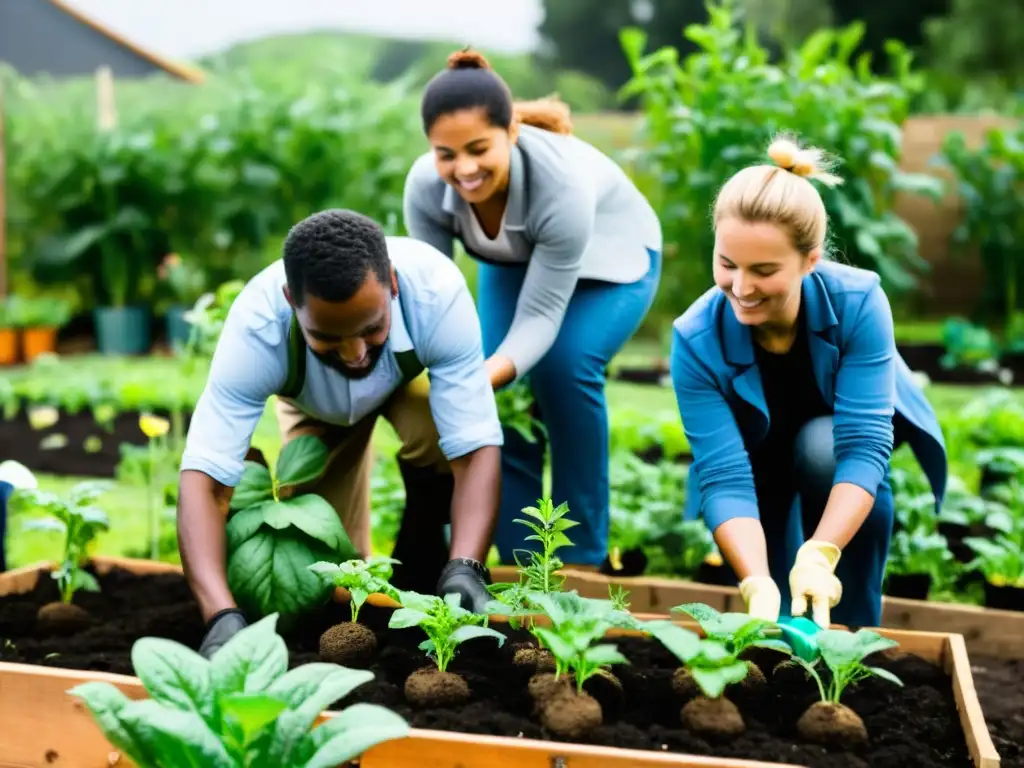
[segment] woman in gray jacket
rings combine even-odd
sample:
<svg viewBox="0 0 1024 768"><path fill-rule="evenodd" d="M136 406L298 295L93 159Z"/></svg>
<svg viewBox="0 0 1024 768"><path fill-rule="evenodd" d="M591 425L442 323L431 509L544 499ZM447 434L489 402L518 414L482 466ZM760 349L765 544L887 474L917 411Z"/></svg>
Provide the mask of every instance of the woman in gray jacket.
<svg viewBox="0 0 1024 768"><path fill-rule="evenodd" d="M552 499L556 505L568 501L569 515L580 524L568 533L575 546L564 550L564 563L597 567L606 557L609 515L608 420L604 389L606 365L638 328L653 302L661 272L662 233L655 212L621 168L592 146L573 136L567 106L553 99L515 105L508 87L478 52L462 51L452 54L445 69L430 81L422 98L421 118L431 149L413 164L404 189L404 218L409 233L451 256L455 237L479 264L477 296L488 373L495 390L524 377L529 383L548 433L552 458ZM503 562L512 563L514 549L536 549L524 536L530 531L512 520L543 495L543 446L508 433L503 451L502 504L495 540Z"/></svg>

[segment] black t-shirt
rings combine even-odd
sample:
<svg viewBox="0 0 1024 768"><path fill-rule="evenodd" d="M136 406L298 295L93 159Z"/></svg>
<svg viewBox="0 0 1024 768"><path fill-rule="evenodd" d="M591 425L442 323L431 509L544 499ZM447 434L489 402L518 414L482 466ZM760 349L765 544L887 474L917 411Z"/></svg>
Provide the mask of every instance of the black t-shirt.
<svg viewBox="0 0 1024 768"><path fill-rule="evenodd" d="M796 490L793 474L794 439L803 426L814 418L832 413L832 409L824 400L818 388L813 369L804 313L802 307L797 322L797 335L790 349L784 353L772 353L754 342L755 357L770 418L769 431L760 445L751 452L751 461L759 504L783 503L788 505Z"/></svg>

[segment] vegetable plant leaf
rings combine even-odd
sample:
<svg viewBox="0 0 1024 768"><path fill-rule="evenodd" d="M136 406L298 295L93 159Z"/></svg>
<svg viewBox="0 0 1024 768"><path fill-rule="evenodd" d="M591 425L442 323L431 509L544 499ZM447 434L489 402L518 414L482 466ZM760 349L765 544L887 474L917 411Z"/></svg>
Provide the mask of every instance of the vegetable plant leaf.
<svg viewBox="0 0 1024 768"><path fill-rule="evenodd" d="M276 680L266 689L267 693L286 702L290 708L298 708L304 702L314 697L321 698L317 692L326 687L332 688L332 695L340 689L339 684L332 677L340 670L336 664L313 662L294 668ZM354 672L355 676L349 675L347 679L351 690L372 679L372 673L362 670L343 670L347 672ZM340 698L346 694L341 693L336 698Z"/></svg>
<svg viewBox="0 0 1024 768"><path fill-rule="evenodd" d="M332 587L308 568L318 561L330 559L333 555L324 545L291 528L279 532L268 528L260 530L229 554L227 573L229 585L235 597L249 614L263 616L276 612L290 616L300 614L324 603L332 593Z"/></svg>
<svg viewBox="0 0 1024 768"><path fill-rule="evenodd" d="M258 732L275 720L288 706L284 701L267 694L260 693L256 694L230 694L220 698L221 710L226 721L239 727L242 733L242 744L248 746Z"/></svg>
<svg viewBox="0 0 1024 768"><path fill-rule="evenodd" d="M310 736L315 748L313 755L305 764L305 768L333 768L347 763L382 742L406 737L409 731L409 724L397 714L381 706L361 703L352 705L312 731Z"/></svg>
<svg viewBox="0 0 1024 768"><path fill-rule="evenodd" d="M586 661L599 666L628 663L628 661L614 644L598 644L586 649L583 654Z"/></svg>
<svg viewBox="0 0 1024 768"><path fill-rule="evenodd" d="M133 729L128 727L120 718L120 713L133 701L111 684L93 681L81 684L68 690L69 694L82 700L107 740L118 750L138 765L158 765L159 757L150 744Z"/></svg>
<svg viewBox="0 0 1024 768"><path fill-rule="evenodd" d="M315 494L304 494L284 502L289 507L289 514L292 524L311 537L321 542L336 553L336 559L345 561L358 558L360 554L347 535L336 511L323 497Z"/></svg>
<svg viewBox="0 0 1024 768"><path fill-rule="evenodd" d="M122 709L120 715L122 721L128 729L146 734L146 739L158 750L159 758L157 765L187 768L234 768L236 764L218 735L211 730L196 713L177 710L164 706L152 699L133 702Z"/></svg>
<svg viewBox="0 0 1024 768"><path fill-rule="evenodd" d="M277 462L276 471L276 479L278 487L297 486L316 480L324 472L329 453L324 442L312 435L302 435L287 442L282 449Z"/></svg>
<svg viewBox="0 0 1024 768"><path fill-rule="evenodd" d="M150 695L155 700L180 710L197 712L208 724L214 722L213 697L214 686L209 662L196 652L178 643L160 637L142 637L132 646L131 657L134 670Z"/></svg>
<svg viewBox="0 0 1024 768"><path fill-rule="evenodd" d="M660 642L685 665L699 654L701 650L701 637L694 632L665 620L656 620L642 623L640 628L649 633Z"/></svg>
<svg viewBox="0 0 1024 768"><path fill-rule="evenodd" d="M229 518L226 525L227 548L229 552L236 550L247 540L255 534L263 523L263 505L256 505L234 513Z"/></svg>
<svg viewBox="0 0 1024 768"><path fill-rule="evenodd" d="M708 698L716 698L721 695L729 684L741 682L746 676L749 670L745 662L736 661L724 666L712 667L692 666L689 670L694 680Z"/></svg>
<svg viewBox="0 0 1024 768"><path fill-rule="evenodd" d="M250 461L246 461L244 470L240 480L233 492L229 507L232 510L243 510L254 505L274 499L273 482L269 470L263 465Z"/></svg>
<svg viewBox="0 0 1024 768"><path fill-rule="evenodd" d="M269 615L240 631L215 653L210 662L211 679L216 690L222 694L264 692L273 682L287 671L287 648L284 641L276 631L277 616Z"/></svg>
<svg viewBox="0 0 1024 768"><path fill-rule="evenodd" d="M404 629L420 625L423 621L427 619L427 614L423 611L410 608L398 608L392 615L389 621L389 627L396 629Z"/></svg>
<svg viewBox="0 0 1024 768"><path fill-rule="evenodd" d="M460 644L469 640L484 637L489 637L497 640L499 647L502 646L506 638L504 634L492 628L472 625L463 625L455 630L450 637L456 644Z"/></svg>
<svg viewBox="0 0 1024 768"><path fill-rule="evenodd" d="M867 666L866 668L874 675L902 687L903 685L902 681L893 673L883 668Z"/></svg>
<svg viewBox="0 0 1024 768"><path fill-rule="evenodd" d="M83 590L89 592L99 592L100 588L99 584L95 577L86 571L76 569L71 578L71 589L74 591Z"/></svg>

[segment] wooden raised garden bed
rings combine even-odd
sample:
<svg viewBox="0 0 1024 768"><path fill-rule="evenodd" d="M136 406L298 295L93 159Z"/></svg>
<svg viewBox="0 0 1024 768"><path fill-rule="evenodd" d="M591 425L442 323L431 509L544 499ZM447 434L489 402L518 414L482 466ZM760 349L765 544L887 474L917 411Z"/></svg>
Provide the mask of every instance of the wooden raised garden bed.
<svg viewBox="0 0 1024 768"><path fill-rule="evenodd" d="M460 647L450 669L464 675L474 696L459 707L416 709L403 700L401 682L426 661L416 648L423 635L416 629L385 629L393 610L373 596L358 616L384 640L371 667L376 679L356 689L341 705L362 701L385 705L405 717L413 727L407 737L370 748L359 762L360 768L507 766L585 768L600 766L707 766L743 768L850 765L850 754L802 743L779 718L795 718L819 696L798 667L774 671L771 687L750 698L738 690L730 693L743 713L748 733L715 744L689 733L678 721L682 701L673 693L671 680L680 663L660 644L638 631L609 630L606 641L616 642L630 663L613 667L622 684L621 692L594 696L606 702L603 725L590 737L573 743L550 736L531 714L526 682L531 675L511 662L516 644L531 635L514 631L500 618L490 622L510 640L502 646L485 637ZM86 768L131 765L110 746L83 706L66 691L86 680L108 681L134 699L147 695L131 669L130 648L139 636L163 636L196 648L204 628L177 565L95 557L91 570L99 578L101 593L77 593L74 600L93 615L96 624L77 637L35 637L26 622L34 622L35 610L56 595L52 580L39 577L51 566L43 565L0 574L0 636L12 638L0 668L0 767L71 766ZM873 768L910 765L995 767L1000 765L976 697L963 637L949 634L883 630L879 633L901 644L898 651L881 653L872 663L902 677L905 688L872 678L852 689L843 699L863 716L871 741L861 756ZM288 641L290 666L319 660L317 648L324 629L350 618L344 590L338 590L335 602L325 606L323 614L282 634Z"/></svg>

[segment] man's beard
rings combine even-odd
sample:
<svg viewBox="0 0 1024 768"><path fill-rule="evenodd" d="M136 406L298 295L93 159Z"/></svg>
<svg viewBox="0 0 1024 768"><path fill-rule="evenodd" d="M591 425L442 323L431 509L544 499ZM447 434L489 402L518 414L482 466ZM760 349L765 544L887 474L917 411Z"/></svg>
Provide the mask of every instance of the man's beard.
<svg viewBox="0 0 1024 768"><path fill-rule="evenodd" d="M347 378L355 380L367 378L375 369L383 353L384 345L368 347L369 364L364 368L351 368L344 363L336 353L324 354L314 353L315 357L326 366L342 374Z"/></svg>

